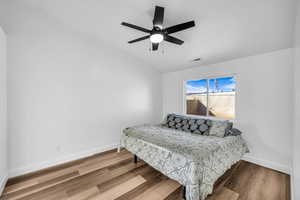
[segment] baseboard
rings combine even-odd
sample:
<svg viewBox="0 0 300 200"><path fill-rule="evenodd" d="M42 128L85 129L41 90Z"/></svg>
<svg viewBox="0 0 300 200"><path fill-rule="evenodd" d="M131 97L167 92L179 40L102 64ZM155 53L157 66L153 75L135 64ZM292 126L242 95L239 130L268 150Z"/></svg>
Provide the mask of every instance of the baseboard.
<svg viewBox="0 0 300 200"><path fill-rule="evenodd" d="M89 150L63 156L57 159L45 161L37 163L34 163L23 167L10 170L9 171L9 178L18 176L32 172L51 167L57 165L72 161L86 157L99 153L113 149L118 147L120 145L118 144L109 144L111 145L107 145L100 147L94 148Z"/></svg>
<svg viewBox="0 0 300 200"><path fill-rule="evenodd" d="M258 165L268 168L276 170L290 175L292 172L291 168L288 166L273 162L273 161L264 160L264 159L255 158L251 156L247 155L245 155L242 159L246 161L251 162Z"/></svg>
<svg viewBox="0 0 300 200"><path fill-rule="evenodd" d="M5 186L8 179L8 176L6 175L2 177L0 177L0 197L3 191Z"/></svg>

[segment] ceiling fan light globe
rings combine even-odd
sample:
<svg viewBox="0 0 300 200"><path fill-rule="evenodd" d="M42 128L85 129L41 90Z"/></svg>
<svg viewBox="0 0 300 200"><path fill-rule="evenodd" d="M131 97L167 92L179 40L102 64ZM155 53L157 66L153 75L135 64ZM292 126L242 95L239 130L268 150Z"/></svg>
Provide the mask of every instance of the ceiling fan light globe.
<svg viewBox="0 0 300 200"><path fill-rule="evenodd" d="M156 33L154 35L153 33L150 37L150 41L153 43L159 43L163 41L164 40L164 36L162 34Z"/></svg>

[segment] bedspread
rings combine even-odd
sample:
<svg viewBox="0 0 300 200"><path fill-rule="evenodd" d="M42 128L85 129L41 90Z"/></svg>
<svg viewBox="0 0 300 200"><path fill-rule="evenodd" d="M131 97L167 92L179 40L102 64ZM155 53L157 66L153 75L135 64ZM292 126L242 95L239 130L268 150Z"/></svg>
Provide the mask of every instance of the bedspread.
<svg viewBox="0 0 300 200"><path fill-rule="evenodd" d="M175 180L186 187L186 200L204 200L213 190L213 186L217 179L221 176L235 163L240 160L245 153L249 151L245 142L241 136L229 136L224 138L212 136L206 136L194 134L174 129L167 128L160 125L142 125L131 127L124 130L121 139L121 146L137 156L162 173L170 178Z"/></svg>

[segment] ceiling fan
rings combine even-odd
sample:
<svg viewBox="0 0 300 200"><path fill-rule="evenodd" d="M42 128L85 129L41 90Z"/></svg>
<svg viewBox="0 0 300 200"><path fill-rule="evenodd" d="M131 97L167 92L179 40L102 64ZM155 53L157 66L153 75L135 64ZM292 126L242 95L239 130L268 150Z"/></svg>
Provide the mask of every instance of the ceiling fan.
<svg viewBox="0 0 300 200"><path fill-rule="evenodd" d="M165 41L179 45L181 45L185 42L168 34L170 34L184 30L195 26L195 22L191 21L184 23L172 26L167 28L163 28L164 11L164 7L156 6L153 21L153 26L152 30L151 30L131 24L130 23L122 22L121 25L129 27L146 33L149 33L149 35L129 41L128 43L133 43L137 42L150 38L150 40L152 44L152 50L155 51L157 50L160 42Z"/></svg>

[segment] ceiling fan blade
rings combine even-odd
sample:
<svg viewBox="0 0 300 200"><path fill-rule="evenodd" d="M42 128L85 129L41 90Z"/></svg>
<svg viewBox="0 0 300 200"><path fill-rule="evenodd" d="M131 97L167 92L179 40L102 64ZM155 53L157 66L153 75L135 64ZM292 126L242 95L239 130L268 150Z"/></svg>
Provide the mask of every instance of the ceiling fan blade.
<svg viewBox="0 0 300 200"><path fill-rule="evenodd" d="M122 22L121 25L125 26L138 30L148 33L152 33L150 32L152 31L145 28L140 27L135 25L124 22Z"/></svg>
<svg viewBox="0 0 300 200"><path fill-rule="evenodd" d="M129 41L127 42L129 43L133 43L137 42L150 38L150 35L146 36L139 38Z"/></svg>
<svg viewBox="0 0 300 200"><path fill-rule="evenodd" d="M159 43L152 43L152 51L154 51L158 50Z"/></svg>
<svg viewBox="0 0 300 200"><path fill-rule="evenodd" d="M156 26L162 26L164 17L164 7L156 6L155 9L154 17L153 21L153 25Z"/></svg>
<svg viewBox="0 0 300 200"><path fill-rule="evenodd" d="M177 38L167 35L165 35L164 40L175 44L181 45L185 42Z"/></svg>
<svg viewBox="0 0 300 200"><path fill-rule="evenodd" d="M169 34L181 31L195 26L195 22L194 21L191 21L184 23L169 27L163 30L165 31Z"/></svg>

